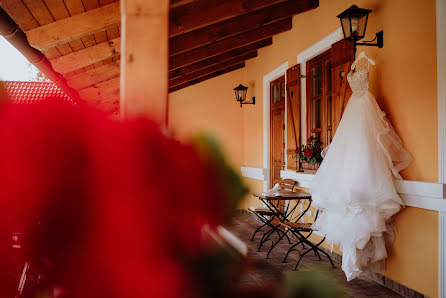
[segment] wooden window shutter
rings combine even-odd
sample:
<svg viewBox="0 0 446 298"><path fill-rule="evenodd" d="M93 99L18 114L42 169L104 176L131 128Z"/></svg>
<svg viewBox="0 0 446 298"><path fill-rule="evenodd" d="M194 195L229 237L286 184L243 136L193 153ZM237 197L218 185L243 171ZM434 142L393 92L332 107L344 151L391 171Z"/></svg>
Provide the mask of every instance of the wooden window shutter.
<svg viewBox="0 0 446 298"><path fill-rule="evenodd" d="M297 170L296 165L296 159L292 157L295 153L295 150L300 147L300 136L301 128L300 124L301 120L300 113L300 63L287 70L286 77L287 105L287 146L286 150L287 160L287 168Z"/></svg>
<svg viewBox="0 0 446 298"><path fill-rule="evenodd" d="M352 92L347 81L347 75L354 60L353 42L344 39L338 42L337 42L332 45L332 73L333 95L333 103L334 107L333 112L333 133L335 133L343 114L344 110Z"/></svg>

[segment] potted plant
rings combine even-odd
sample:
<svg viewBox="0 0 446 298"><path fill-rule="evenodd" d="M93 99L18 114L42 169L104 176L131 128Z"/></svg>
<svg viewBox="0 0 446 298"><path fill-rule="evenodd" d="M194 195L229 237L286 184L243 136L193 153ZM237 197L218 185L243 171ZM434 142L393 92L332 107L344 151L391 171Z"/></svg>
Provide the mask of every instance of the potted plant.
<svg viewBox="0 0 446 298"><path fill-rule="evenodd" d="M309 169L318 169L319 165L322 161L323 159L321 155L322 149L321 147L323 143L317 139L311 136L308 140L306 145L302 145L299 151L299 158L300 162L304 162L304 168ZM307 166L305 166L306 163Z"/></svg>

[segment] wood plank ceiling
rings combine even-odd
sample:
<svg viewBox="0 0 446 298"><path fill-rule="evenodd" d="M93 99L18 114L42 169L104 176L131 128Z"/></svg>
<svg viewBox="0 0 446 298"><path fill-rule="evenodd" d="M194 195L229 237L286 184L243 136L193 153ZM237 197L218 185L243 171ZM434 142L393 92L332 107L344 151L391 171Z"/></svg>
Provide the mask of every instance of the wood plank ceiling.
<svg viewBox="0 0 446 298"><path fill-rule="evenodd" d="M256 57L258 49L272 44L272 36L292 29L292 16L318 7L318 0L170 0L169 48L169 93L243 67L246 60ZM90 104L109 110L119 110L120 44L120 0L0 0L1 6L26 34L30 44L43 53L51 62L55 70L65 76L69 85L78 91L81 98Z"/></svg>

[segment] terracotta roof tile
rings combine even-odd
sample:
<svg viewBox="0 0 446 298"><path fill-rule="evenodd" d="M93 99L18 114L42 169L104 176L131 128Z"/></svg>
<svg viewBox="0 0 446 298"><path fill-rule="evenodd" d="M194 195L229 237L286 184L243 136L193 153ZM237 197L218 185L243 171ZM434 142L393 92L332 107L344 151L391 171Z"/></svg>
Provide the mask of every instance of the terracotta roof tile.
<svg viewBox="0 0 446 298"><path fill-rule="evenodd" d="M63 101L73 103L74 105L74 101L52 82L32 82L10 81L4 81L3 84L6 90L7 95L10 102L16 104L28 104L40 102L48 98L59 98Z"/></svg>

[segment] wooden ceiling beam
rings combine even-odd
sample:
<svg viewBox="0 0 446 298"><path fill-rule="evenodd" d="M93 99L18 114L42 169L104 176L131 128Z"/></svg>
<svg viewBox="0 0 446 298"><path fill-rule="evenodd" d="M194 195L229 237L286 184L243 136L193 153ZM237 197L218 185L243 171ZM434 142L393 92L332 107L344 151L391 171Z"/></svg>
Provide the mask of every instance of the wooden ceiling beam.
<svg viewBox="0 0 446 298"><path fill-rule="evenodd" d="M292 19L290 18L281 21L275 22L247 32L221 40L211 44L170 57L169 62L169 69L175 69L219 54L266 38L282 32L289 31L292 27Z"/></svg>
<svg viewBox="0 0 446 298"><path fill-rule="evenodd" d="M97 97L93 99L91 99L87 97L85 98L81 98L90 106L97 107L100 105L105 106L109 105L113 106L114 105L118 105L119 107L119 103L120 97L118 96L112 96L114 97L109 96L105 98L99 97Z"/></svg>
<svg viewBox="0 0 446 298"><path fill-rule="evenodd" d="M104 99L116 97L120 95L120 77L118 77L95 85L79 91L80 97L88 101L94 101L100 99Z"/></svg>
<svg viewBox="0 0 446 298"><path fill-rule="evenodd" d="M117 62L109 63L85 72L80 74L75 75L68 78L67 79L68 84L73 88L77 90L81 90L91 86L111 79L120 76L120 65L119 61Z"/></svg>
<svg viewBox="0 0 446 298"><path fill-rule="evenodd" d="M220 62L215 64L187 74L183 76L172 79L169 82L169 88L188 82L201 77L229 67L240 63L253 58L257 57L257 51L253 51L233 58L225 61Z"/></svg>
<svg viewBox="0 0 446 298"><path fill-rule="evenodd" d="M213 56L248 45L267 38L275 34L289 30L292 26L291 18L277 22L231 37L222 40L215 43L173 56L170 59L169 69L175 69L207 58ZM120 54L120 45L121 39L119 37L69 54L55 59L51 60L54 69L60 73L65 74L112 57L116 56ZM262 40L259 47L265 46L271 43Z"/></svg>
<svg viewBox="0 0 446 298"><path fill-rule="evenodd" d="M224 69L219 70L215 72L198 78L176 86L169 88L169 92L173 92L196 84L210 79L230 72L245 67L245 63L243 62L238 64L237 64Z"/></svg>
<svg viewBox="0 0 446 298"><path fill-rule="evenodd" d="M120 12L120 2L109 4L71 17L59 20L55 22L26 31L27 38L30 44L35 48L41 51L44 51L54 47L80 38L86 35L94 34L96 32L108 29L120 24L121 17Z"/></svg>
<svg viewBox="0 0 446 298"><path fill-rule="evenodd" d="M118 55L120 54L120 48L121 42L120 38L117 38L101 43L69 54L52 60L51 61L53 68L60 73L64 74L98 62Z"/></svg>
<svg viewBox="0 0 446 298"><path fill-rule="evenodd" d="M109 114L111 113L114 114L119 114L120 108L120 96L108 96L103 98L101 97L97 97L93 99L85 98L82 99L87 103L87 105L95 108L95 109L103 111Z"/></svg>
<svg viewBox="0 0 446 298"><path fill-rule="evenodd" d="M80 38L86 35L90 35L103 30L109 29L120 24L120 3L116 2L67 18L63 19L26 31L26 33L29 43L38 50L44 51ZM196 1L188 0L179 0L175 1L171 1L170 26L170 37L229 19L235 17L285 1L286 0L250 0L246 1L240 0L219 0L215 1L201 0ZM295 6L299 6L303 8L310 6L317 6L317 0L300 0L298 1L293 1Z"/></svg>
<svg viewBox="0 0 446 298"><path fill-rule="evenodd" d="M106 104L113 105L119 105L120 96L109 96L107 97L97 97L93 99L85 98L83 98L88 105L97 107L99 105L108 105Z"/></svg>
<svg viewBox="0 0 446 298"><path fill-rule="evenodd" d="M120 98L115 98L111 100L106 100L95 103L95 105L94 105L96 109L104 111L108 113L108 114L112 114L119 115L120 109Z"/></svg>
<svg viewBox="0 0 446 298"><path fill-rule="evenodd" d="M202 60L185 66L181 68L179 68L169 71L169 79L171 79L182 76L187 74L209 66L247 53L251 52L272 44L272 37L250 44L244 46L212 57L207 59Z"/></svg>
<svg viewBox="0 0 446 298"><path fill-rule="evenodd" d="M107 102L112 101L118 99L120 99L120 89L105 93L91 94L84 94L80 97L85 101L88 103Z"/></svg>
<svg viewBox="0 0 446 298"><path fill-rule="evenodd" d="M278 21L309 10L317 7L319 1L309 0L301 1L290 0L265 8L206 27L169 38L170 55L175 55L188 50L205 45L214 41L254 29L272 22Z"/></svg>
<svg viewBox="0 0 446 298"><path fill-rule="evenodd" d="M171 9L174 8L185 5L186 4L188 4L195 1L196 0L170 0L170 7Z"/></svg>
<svg viewBox="0 0 446 298"><path fill-rule="evenodd" d="M284 0L202 0L198 0L188 4L170 9L169 36L170 37L174 36L203 27L207 26L241 15L269 6L286 1ZM307 1L305 0L295 0L298 1Z"/></svg>

